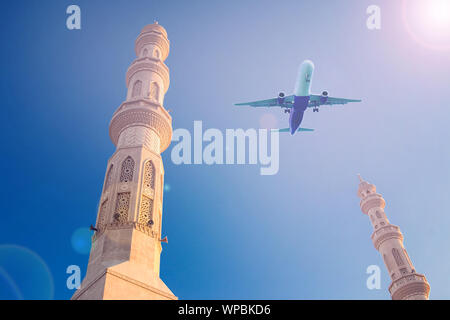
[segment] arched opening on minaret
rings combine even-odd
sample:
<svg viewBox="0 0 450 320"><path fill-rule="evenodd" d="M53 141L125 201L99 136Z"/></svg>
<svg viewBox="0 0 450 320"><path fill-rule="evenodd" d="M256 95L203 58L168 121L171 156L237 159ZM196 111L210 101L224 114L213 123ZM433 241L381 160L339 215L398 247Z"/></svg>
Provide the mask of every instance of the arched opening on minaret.
<svg viewBox="0 0 450 320"><path fill-rule="evenodd" d="M128 156L122 163L120 178L120 182L129 182L133 180L134 162L134 160L130 157L132 156Z"/></svg>
<svg viewBox="0 0 450 320"><path fill-rule="evenodd" d="M142 86L142 82L141 80L137 80L133 85L132 92L132 97L140 96L141 94Z"/></svg>
<svg viewBox="0 0 450 320"><path fill-rule="evenodd" d="M155 48L153 54L153 55L156 59L160 59L161 54L159 49L157 48Z"/></svg>
<svg viewBox="0 0 450 320"><path fill-rule="evenodd" d="M150 160L146 162L144 166L144 188L149 188L154 189L155 185L155 167L152 161Z"/></svg>
<svg viewBox="0 0 450 320"><path fill-rule="evenodd" d="M138 223L150 227L154 224L153 217L153 199L150 198L144 195L142 195L141 200L140 210L139 212Z"/></svg>
<svg viewBox="0 0 450 320"><path fill-rule="evenodd" d="M114 214L114 221L119 222L124 222L128 221L128 214L130 203L130 192L122 192L124 193L119 193L117 194L116 203Z"/></svg>
<svg viewBox="0 0 450 320"><path fill-rule="evenodd" d="M398 267L399 266L404 265L403 259L402 258L400 254L398 249L397 248L393 248L392 251L392 253Z"/></svg>
<svg viewBox="0 0 450 320"><path fill-rule="evenodd" d="M143 52L142 56L145 57L149 56L148 55L148 50L146 47L143 51Z"/></svg>
<svg viewBox="0 0 450 320"><path fill-rule="evenodd" d="M152 99L158 101L159 101L159 94L160 90L159 86L157 82L152 81L150 85L150 99Z"/></svg>

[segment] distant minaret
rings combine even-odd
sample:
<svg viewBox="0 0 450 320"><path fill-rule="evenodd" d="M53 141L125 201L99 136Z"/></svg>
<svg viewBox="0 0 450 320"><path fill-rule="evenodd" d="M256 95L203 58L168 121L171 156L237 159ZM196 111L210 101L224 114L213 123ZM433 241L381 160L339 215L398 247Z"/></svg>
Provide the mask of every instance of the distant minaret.
<svg viewBox="0 0 450 320"><path fill-rule="evenodd" d="M163 163L160 155L170 144L172 133L172 118L163 106L164 96L169 86L169 68L163 63L169 53L169 43L166 30L156 23L144 27L135 42L135 50L137 57L131 64L126 74L126 85L128 89L126 99L114 113L109 128L110 137L117 149L108 161L97 217L96 230L94 236L86 275L79 290L75 292L72 299L177 299L159 277L160 268L162 209L164 177Z"/></svg>
<svg viewBox="0 0 450 320"><path fill-rule="evenodd" d="M360 206L363 213L368 215L374 228L374 231L371 237L375 248L380 252L392 280L389 291L393 300L428 300L430 287L424 275L416 273L415 269L403 244L403 236L399 227L390 224L384 211L385 201L380 194L376 193L376 186L365 181L359 176L360 182L358 190L358 195L361 199Z"/></svg>

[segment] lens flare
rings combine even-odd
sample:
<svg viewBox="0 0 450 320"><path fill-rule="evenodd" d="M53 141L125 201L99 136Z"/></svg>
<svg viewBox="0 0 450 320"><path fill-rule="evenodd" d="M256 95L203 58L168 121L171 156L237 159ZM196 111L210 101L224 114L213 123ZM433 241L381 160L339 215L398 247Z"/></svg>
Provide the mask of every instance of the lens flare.
<svg viewBox="0 0 450 320"><path fill-rule="evenodd" d="M261 115L259 121L260 128L265 129L274 129L278 128L278 121L276 117L273 114L269 113L265 113Z"/></svg>
<svg viewBox="0 0 450 320"><path fill-rule="evenodd" d="M88 254L90 251L91 247L91 243L92 233L89 228L83 227L84 228L79 228L72 233L71 242L72 246L75 251L81 254Z"/></svg>
<svg viewBox="0 0 450 320"><path fill-rule="evenodd" d="M0 245L0 300L10 299L17 300L53 299L54 295L54 286L53 277L46 263L39 255L27 248L17 245Z"/></svg>
<svg viewBox="0 0 450 320"><path fill-rule="evenodd" d="M406 29L412 38L421 45L430 49L442 51L450 50L450 0L429 0L425 1L421 0L403 0L403 21Z"/></svg>

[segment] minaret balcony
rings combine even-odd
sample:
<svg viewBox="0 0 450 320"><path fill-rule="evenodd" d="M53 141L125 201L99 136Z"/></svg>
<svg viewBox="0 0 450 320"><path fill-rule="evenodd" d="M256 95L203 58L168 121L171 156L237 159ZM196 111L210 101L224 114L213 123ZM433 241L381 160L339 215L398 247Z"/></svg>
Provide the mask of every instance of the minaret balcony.
<svg viewBox="0 0 450 320"><path fill-rule="evenodd" d="M137 58L130 64L130 65L128 69L130 69L132 66L142 62L147 62L154 63L160 65L161 65L162 68L166 70L169 75L169 69L165 63L161 60L157 58L149 56L145 56L147 57Z"/></svg>
<svg viewBox="0 0 450 320"><path fill-rule="evenodd" d="M147 58L145 59L139 59L134 61L130 66L127 71L126 76L126 85L128 89L130 80L133 75L139 71L148 71L153 72L159 75L163 80L165 91L169 88L170 80L169 71L167 66L163 63L161 63L152 59Z"/></svg>
<svg viewBox="0 0 450 320"><path fill-rule="evenodd" d="M170 123L172 122L172 118L168 111L163 107L161 103L153 99L147 98L149 97L144 97L140 96L129 100L124 101L115 112L114 111L113 117L117 114L125 110L126 109L137 108L142 107L152 109L152 110L160 112Z"/></svg>
<svg viewBox="0 0 450 320"><path fill-rule="evenodd" d="M430 287L424 275L415 273L411 273L393 281L389 287L389 291L393 300L397 300L408 299L408 297L419 296L423 296L424 299L428 299Z"/></svg>
<svg viewBox="0 0 450 320"><path fill-rule="evenodd" d="M360 206L363 213L368 214L368 213L370 209L375 207L384 208L385 206L385 201L380 194L376 193L372 193L374 194L370 194L363 198L360 202Z"/></svg>
<svg viewBox="0 0 450 320"><path fill-rule="evenodd" d="M376 249L377 250L379 250L380 245L385 241L391 239L397 239L401 241L403 241L403 235L401 232L399 227L394 225L389 224L373 232L371 238Z"/></svg>
<svg viewBox="0 0 450 320"><path fill-rule="evenodd" d="M159 152L163 152L170 144L172 136L172 128L171 119L168 119L161 109L153 110L146 107L135 108L123 109L122 111L115 113L110 123L109 130L111 141L117 146L119 137L122 131L127 128L133 126L143 126L153 130L160 138L160 144L161 148Z"/></svg>
<svg viewBox="0 0 450 320"><path fill-rule="evenodd" d="M132 229L133 228L144 233L152 238L159 239L159 234L157 230L153 230L152 226L147 225L134 221L128 221L124 222L112 222L105 224L102 228L95 232L91 239L93 244L108 230Z"/></svg>

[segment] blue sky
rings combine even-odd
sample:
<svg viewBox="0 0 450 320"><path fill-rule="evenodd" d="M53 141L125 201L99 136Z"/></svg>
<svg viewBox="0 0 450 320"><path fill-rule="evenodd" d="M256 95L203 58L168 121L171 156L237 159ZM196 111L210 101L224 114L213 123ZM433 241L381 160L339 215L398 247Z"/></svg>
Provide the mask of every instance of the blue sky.
<svg viewBox="0 0 450 320"><path fill-rule="evenodd" d="M167 29L172 48L166 63L170 67L171 82L164 105L172 110L173 127L192 129L194 120L202 120L205 128L258 128L261 117L271 113L281 127L286 127L288 117L280 110L236 109L234 102L269 98L293 90L298 63L311 58L316 66L312 90L318 93L325 89L333 96L363 99L363 103L305 113L303 126L316 129L314 133L280 136L280 170L276 176L261 176L256 165L174 165L170 158L171 146L163 155L169 191L164 194L163 233L170 242L162 248L161 278L181 299L388 299L389 276L369 237L373 231L368 218L359 209L357 172L374 184L387 201L386 216L404 232L406 247L417 271L426 275L431 287L430 299L450 298L450 276L448 196L450 192L449 104L446 96L450 83L450 53L421 45L405 29L400 1L146 1L78 1L10 1L1 12L1 106L3 115L1 119L2 219L0 226L0 265L7 274L0 272L0 298L43 298L68 299L74 292L66 288L66 267L75 264L85 273L89 255L78 252L71 241L76 230L94 224L107 161L115 149L108 135L109 120L126 95L125 72L134 58L134 42L142 27L156 20ZM373 3L381 6L382 30L371 31L366 28L366 8ZM72 3L81 7L82 30L66 30L66 7ZM366 289L366 267L373 264L381 265L382 290Z"/></svg>

